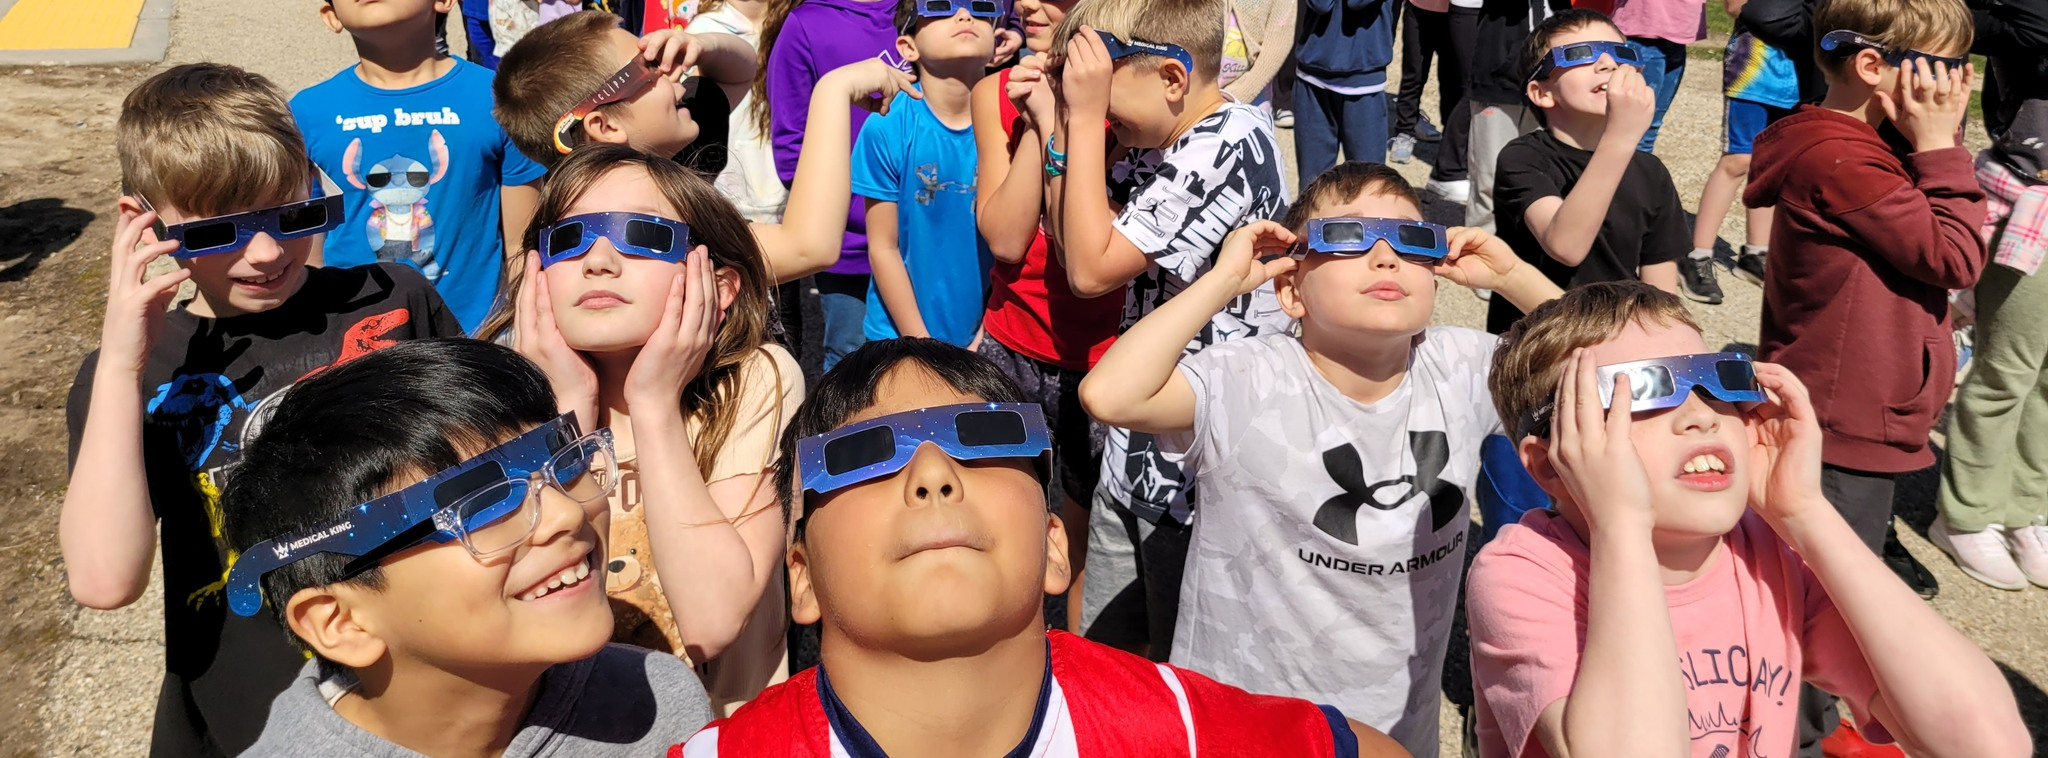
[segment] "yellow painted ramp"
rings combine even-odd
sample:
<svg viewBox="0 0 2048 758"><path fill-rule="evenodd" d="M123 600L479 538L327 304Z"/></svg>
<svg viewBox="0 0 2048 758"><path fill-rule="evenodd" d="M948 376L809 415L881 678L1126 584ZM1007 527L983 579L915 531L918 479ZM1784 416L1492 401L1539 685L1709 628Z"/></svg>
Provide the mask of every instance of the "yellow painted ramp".
<svg viewBox="0 0 2048 758"><path fill-rule="evenodd" d="M144 0L19 0L0 20L0 50L96 49L127 48L131 41Z"/></svg>

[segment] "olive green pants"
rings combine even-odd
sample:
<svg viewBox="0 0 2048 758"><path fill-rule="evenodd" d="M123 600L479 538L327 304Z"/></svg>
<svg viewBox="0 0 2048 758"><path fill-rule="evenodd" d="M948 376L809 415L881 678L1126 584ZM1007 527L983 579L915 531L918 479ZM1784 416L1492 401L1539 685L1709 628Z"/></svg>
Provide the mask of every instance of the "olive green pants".
<svg viewBox="0 0 2048 758"><path fill-rule="evenodd" d="M1975 290L1978 317L1972 366L1956 397L1939 500L1940 511L1956 532L1975 532L1993 525L2023 526L2048 513L2048 370L2048 270L2029 277L2003 265L1989 265Z"/></svg>

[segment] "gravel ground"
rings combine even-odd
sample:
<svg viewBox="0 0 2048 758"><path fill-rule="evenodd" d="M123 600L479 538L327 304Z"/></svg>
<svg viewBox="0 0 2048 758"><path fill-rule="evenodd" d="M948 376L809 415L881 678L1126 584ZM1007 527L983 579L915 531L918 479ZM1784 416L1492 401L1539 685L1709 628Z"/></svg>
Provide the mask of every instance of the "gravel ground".
<svg viewBox="0 0 2048 758"><path fill-rule="evenodd" d="M156 585L142 602L118 612L79 611L56 654L61 662L43 711L48 755L143 756L147 751L149 726L162 665L161 588ZM1904 542L1941 580L1943 592L1932 604L1992 654L2007 671L2035 733L2048 738L2048 698L2040 683L2048 683L2048 593L2037 589L2016 593L1999 592L1968 579L1923 538L1931 513L1936 474L1924 472L1903 481L1898 504ZM352 62L347 37L329 34L315 17L316 4L290 6L256 0L181 0L172 23L171 62L210 60L235 63L264 73L290 92L317 82ZM1722 147L1719 61L1695 58L1680 95L1667 116L1657 151L1671 171L1688 208L1693 208ZM1711 344L1754 345L1761 290L1724 272L1727 302L1718 306L1691 305ZM1468 294L1448 293L1438 301L1440 322L1477 327L1483 325L1484 302ZM1447 703L1443 714L1444 757L1459 755L1455 738L1463 725L1456 709ZM1432 145L1425 145L1416 161L1398 168L1419 186L1426 177ZM1463 216L1458 206L1432 201L1426 211L1430 218L1454 223ZM1743 225L1741 213L1730 213L1720 237L1740 243ZM1970 145L1986 144L1980 125L1970 126ZM1292 164L1291 133L1281 131L1284 151ZM1425 96L1425 111L1434 117L1434 85ZM1468 700L1469 693L1453 692L1451 700ZM459 23L449 27L459 40Z"/></svg>

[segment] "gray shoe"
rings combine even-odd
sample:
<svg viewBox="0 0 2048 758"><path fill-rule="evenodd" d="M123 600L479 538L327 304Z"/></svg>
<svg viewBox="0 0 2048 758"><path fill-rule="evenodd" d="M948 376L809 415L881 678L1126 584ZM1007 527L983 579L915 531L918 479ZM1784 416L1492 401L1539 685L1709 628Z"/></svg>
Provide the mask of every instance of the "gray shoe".
<svg viewBox="0 0 2048 758"><path fill-rule="evenodd" d="M1293 128L1295 124L1295 116L1293 111L1288 109L1275 109L1274 114L1274 124L1276 128L1287 129Z"/></svg>
<svg viewBox="0 0 2048 758"><path fill-rule="evenodd" d="M1388 152L1390 162L1403 164L1409 163L1412 159L1417 140L1413 136L1406 134L1400 134L1393 137L1390 141Z"/></svg>

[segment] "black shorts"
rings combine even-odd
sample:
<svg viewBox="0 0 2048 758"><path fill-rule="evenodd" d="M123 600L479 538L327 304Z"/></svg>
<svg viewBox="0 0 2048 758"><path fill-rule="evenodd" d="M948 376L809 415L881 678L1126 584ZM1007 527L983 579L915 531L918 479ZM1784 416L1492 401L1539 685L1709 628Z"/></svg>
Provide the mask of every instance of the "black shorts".
<svg viewBox="0 0 2048 758"><path fill-rule="evenodd" d="M1049 507L1057 514L1064 499L1073 499L1084 507L1088 505L1098 480L1106 430L1087 415L1078 396L1078 386L1087 373L1045 363L1012 350L992 337L984 336L977 352L992 362L1022 388L1028 401L1040 404L1045 412L1053 448L1053 477Z"/></svg>

